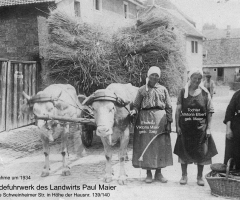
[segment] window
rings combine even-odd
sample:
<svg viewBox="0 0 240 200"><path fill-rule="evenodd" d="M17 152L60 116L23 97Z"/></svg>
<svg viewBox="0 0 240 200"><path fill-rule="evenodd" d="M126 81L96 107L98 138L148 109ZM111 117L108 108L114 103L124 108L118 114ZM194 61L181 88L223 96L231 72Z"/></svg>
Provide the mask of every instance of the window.
<svg viewBox="0 0 240 200"><path fill-rule="evenodd" d="M94 9L98 11L101 11L102 9L102 0L94 0Z"/></svg>
<svg viewBox="0 0 240 200"><path fill-rule="evenodd" d="M80 17L81 16L80 13L80 2L79 2L75 0L74 3L74 8L75 16Z"/></svg>
<svg viewBox="0 0 240 200"><path fill-rule="evenodd" d="M128 17L128 3L127 2L123 2L123 6L124 18L127 19Z"/></svg>
<svg viewBox="0 0 240 200"><path fill-rule="evenodd" d="M217 75L221 77L223 76L224 70L223 68L218 68Z"/></svg>
<svg viewBox="0 0 240 200"><path fill-rule="evenodd" d="M198 42L196 41L191 41L191 45L192 53L198 53Z"/></svg>
<svg viewBox="0 0 240 200"><path fill-rule="evenodd" d="M195 53L198 53L198 43L199 42L195 41Z"/></svg>

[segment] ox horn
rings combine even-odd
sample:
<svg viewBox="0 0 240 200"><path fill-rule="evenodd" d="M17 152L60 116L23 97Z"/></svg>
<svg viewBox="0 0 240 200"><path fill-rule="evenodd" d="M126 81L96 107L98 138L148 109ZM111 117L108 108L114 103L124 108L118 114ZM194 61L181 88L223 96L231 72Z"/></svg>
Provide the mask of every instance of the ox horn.
<svg viewBox="0 0 240 200"><path fill-rule="evenodd" d="M85 95L81 94L80 94L77 96L80 103L83 103L84 101L87 97Z"/></svg>
<svg viewBox="0 0 240 200"><path fill-rule="evenodd" d="M30 100L32 98L23 91L22 94L27 100Z"/></svg>
<svg viewBox="0 0 240 200"><path fill-rule="evenodd" d="M90 103L94 96L94 94L90 95L89 97L85 98L85 99L82 103L82 105L86 105L90 104Z"/></svg>

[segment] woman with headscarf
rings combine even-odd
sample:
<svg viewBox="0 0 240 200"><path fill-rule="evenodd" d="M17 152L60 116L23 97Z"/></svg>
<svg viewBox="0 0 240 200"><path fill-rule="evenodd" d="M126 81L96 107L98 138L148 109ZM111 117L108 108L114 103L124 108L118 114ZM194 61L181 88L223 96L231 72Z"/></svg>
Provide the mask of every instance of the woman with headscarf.
<svg viewBox="0 0 240 200"><path fill-rule="evenodd" d="M176 131L178 135L174 151L175 154L179 156L179 162L181 163L182 173L182 177L180 181L182 185L186 184L188 180L187 175L187 165L193 163L197 164L198 173L197 174L197 184L200 186L204 186L204 182L202 176L204 165L211 164L211 158L218 153L217 152L215 144L211 135L211 128L212 114L214 111L212 104L210 95L208 91L205 87L201 85L201 81L203 76L203 73L201 69L193 69L189 74L189 80L185 87L181 91L178 97L176 111L175 115L176 123Z"/></svg>
<svg viewBox="0 0 240 200"><path fill-rule="evenodd" d="M132 163L135 168L139 168L146 169L147 171L146 183L152 183L152 174L151 170L155 170L155 180L163 183L167 183L167 179L163 177L160 169L173 164L171 142L170 137L172 117L172 110L171 101L167 89L163 86L158 83L160 78L160 68L154 66L149 69L147 74L146 85L140 87L135 100L134 104L134 108L131 112L131 114L138 114L138 115L134 131L133 146L133 154Z"/></svg>

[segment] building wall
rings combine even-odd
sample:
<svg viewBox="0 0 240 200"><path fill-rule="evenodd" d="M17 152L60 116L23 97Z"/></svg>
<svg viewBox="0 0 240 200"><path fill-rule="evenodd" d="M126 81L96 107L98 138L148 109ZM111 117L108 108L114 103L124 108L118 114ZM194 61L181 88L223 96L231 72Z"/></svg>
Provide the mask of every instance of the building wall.
<svg viewBox="0 0 240 200"><path fill-rule="evenodd" d="M47 11L47 5L22 5L6 7L1 7L0 10L1 15L0 16L0 57L15 60L32 60L36 61L39 57L39 46L38 29L37 16L45 15L40 11L35 8L37 7L43 11Z"/></svg>
<svg viewBox="0 0 240 200"><path fill-rule="evenodd" d="M123 6L123 0L102 0L102 7L101 11L95 10L93 0L78 0L80 3L80 7L81 19L85 22L100 25L105 27L109 27L115 29L121 26L123 26L127 25L131 23L136 19L137 13L136 5L126 0L125 2L127 2L129 7L129 19L125 19L124 17ZM62 10L63 11L70 15L74 16L74 0L66 0L59 2L57 5L58 9Z"/></svg>
<svg viewBox="0 0 240 200"><path fill-rule="evenodd" d="M223 68L224 70L224 82L230 83L235 81L236 69L236 67L227 67ZM206 72L210 73L212 80L217 81L217 76L218 78L217 74L218 68L209 67L205 67L204 66L203 71ZM239 67L240 69L240 66Z"/></svg>
<svg viewBox="0 0 240 200"><path fill-rule="evenodd" d="M236 75L235 71L235 67L230 67L232 68L224 68L224 81L227 82L234 82L235 80L235 75Z"/></svg>
<svg viewBox="0 0 240 200"><path fill-rule="evenodd" d="M186 37L186 59L187 67L187 71L191 70L191 68L197 68L202 67L203 63L203 59L202 55L203 49L202 47L203 43L202 39L200 39L192 37ZM198 43L198 53L192 53L191 41L197 41Z"/></svg>

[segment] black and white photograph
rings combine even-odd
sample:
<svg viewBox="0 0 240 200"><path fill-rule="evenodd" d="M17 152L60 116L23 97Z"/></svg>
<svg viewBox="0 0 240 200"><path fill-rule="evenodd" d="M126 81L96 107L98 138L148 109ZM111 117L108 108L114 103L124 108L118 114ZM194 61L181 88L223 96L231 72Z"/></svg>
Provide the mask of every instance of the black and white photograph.
<svg viewBox="0 0 240 200"><path fill-rule="evenodd" d="M75 200L79 199L128 200L211 200L240 199L240 0L0 0L0 199L7 200Z"/></svg>

